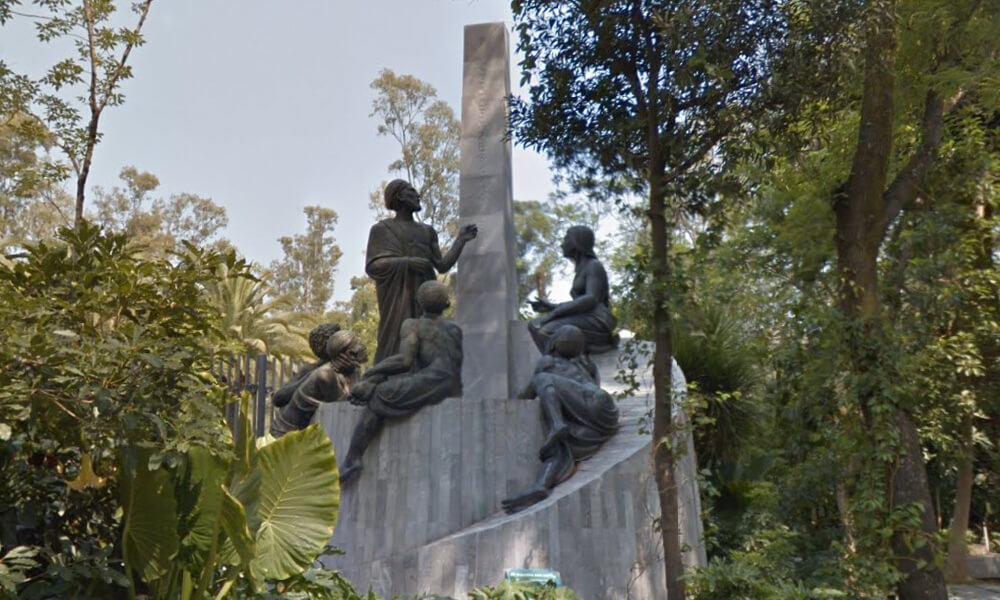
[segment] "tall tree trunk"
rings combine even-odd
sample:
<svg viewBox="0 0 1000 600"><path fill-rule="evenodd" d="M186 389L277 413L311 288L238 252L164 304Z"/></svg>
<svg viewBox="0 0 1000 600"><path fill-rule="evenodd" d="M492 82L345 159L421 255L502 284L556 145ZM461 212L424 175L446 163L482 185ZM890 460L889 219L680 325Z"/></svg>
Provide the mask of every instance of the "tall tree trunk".
<svg viewBox="0 0 1000 600"><path fill-rule="evenodd" d="M948 581L959 582L968 580L967 562L968 550L965 537L969 526L971 499L974 479L972 434L973 430L972 416L968 415L963 420L960 433L963 454L958 462L955 501L955 505L950 524L946 568Z"/></svg>
<svg viewBox="0 0 1000 600"><path fill-rule="evenodd" d="M901 600L948 600L942 571L935 567L932 538L937 531L918 431L910 416L898 405L893 405L889 421L880 418L872 411L876 405L889 403L887 386L893 386L895 365L885 363L885 338L882 321L877 259L889 223L901 209L897 202L887 206L886 186L892 149L893 102L896 43L895 0L886 0L875 4L867 36L864 85L858 143L847 185L835 202L838 267L841 278L840 307L848 323L847 346L854 375L862 384L857 391L861 410L868 428L894 427L901 445L889 482L889 508L917 504L921 506L921 532L927 536L925 544L917 548L898 530L892 538L897 569L904 575L896 590Z"/></svg>
<svg viewBox="0 0 1000 600"><path fill-rule="evenodd" d="M678 487L675 472L675 434L672 413L672 350L671 319L668 302L668 285L670 274L669 253L670 235L665 213L665 201L662 180L663 169L655 154L650 161L649 187L653 278L654 334L653 374L654 380L653 459L661 517L661 529L664 554L667 596L668 600L684 600L685 592L681 554L678 495Z"/></svg>

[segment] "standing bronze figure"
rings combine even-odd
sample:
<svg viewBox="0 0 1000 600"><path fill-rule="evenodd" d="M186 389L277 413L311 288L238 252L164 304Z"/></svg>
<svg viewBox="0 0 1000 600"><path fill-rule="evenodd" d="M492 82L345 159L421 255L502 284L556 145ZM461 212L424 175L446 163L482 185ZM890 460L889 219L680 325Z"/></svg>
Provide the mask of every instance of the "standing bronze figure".
<svg viewBox="0 0 1000 600"><path fill-rule="evenodd" d="M437 233L431 226L415 221L413 215L421 209L419 194L407 181L396 179L387 185L384 192L385 206L395 212L395 216L377 223L370 229L366 257L366 273L375 281L379 314L376 349L374 359L376 364L398 351L400 328L405 320L420 315L415 294L422 283L436 278L435 272L444 273L452 268L467 242L475 238L478 232L476 224L462 226L451 249L443 257L439 247Z"/></svg>
<svg viewBox="0 0 1000 600"><path fill-rule="evenodd" d="M578 328L586 338L586 353L602 353L618 347L618 339L615 329L617 322L610 309L608 277L603 266L594 253L594 232L587 226L573 226L568 229L562 243L563 256L574 262L575 272L571 290L572 300L558 304L553 304L545 300L536 300L531 302L533 309L542 314L529 322L529 331L540 352L545 353L548 341L559 328L565 325L572 325Z"/></svg>

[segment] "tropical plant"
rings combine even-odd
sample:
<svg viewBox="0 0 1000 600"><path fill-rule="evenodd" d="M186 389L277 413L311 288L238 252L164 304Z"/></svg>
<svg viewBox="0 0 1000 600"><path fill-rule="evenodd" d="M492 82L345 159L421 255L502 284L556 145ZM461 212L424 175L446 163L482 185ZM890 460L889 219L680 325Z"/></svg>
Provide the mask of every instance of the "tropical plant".
<svg viewBox="0 0 1000 600"><path fill-rule="evenodd" d="M317 322L315 318L293 310L292 303L287 296L277 295L267 282L270 278L270 271L264 271L258 276L253 274L243 260L218 265L215 279L205 284L205 295L220 314L222 331L244 351L297 358L312 358L307 339L309 329Z"/></svg>
<svg viewBox="0 0 1000 600"><path fill-rule="evenodd" d="M339 495L338 471L332 444L319 424L291 433L258 449L250 427L248 398L244 400L234 449L225 455L216 455L203 448L194 448L155 468L150 467L151 450L133 446L122 451L120 463L124 515L123 548L126 574L135 582L142 581L156 598L185 600L226 597L236 584L246 593L260 593L268 589L296 587L304 572L323 551L336 523Z"/></svg>

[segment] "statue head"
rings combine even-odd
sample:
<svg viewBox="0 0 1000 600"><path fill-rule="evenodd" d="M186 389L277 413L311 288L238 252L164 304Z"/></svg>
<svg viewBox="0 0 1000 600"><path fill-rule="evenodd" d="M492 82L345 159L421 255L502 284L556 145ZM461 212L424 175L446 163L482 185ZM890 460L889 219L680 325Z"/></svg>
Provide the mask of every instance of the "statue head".
<svg viewBox="0 0 1000 600"><path fill-rule="evenodd" d="M572 226L567 230L562 243L562 247L563 255L568 258L575 256L584 256L592 258L596 258L594 251L595 239L595 235L592 229L586 226L581 225Z"/></svg>
<svg viewBox="0 0 1000 600"><path fill-rule="evenodd" d="M586 348L586 341L583 332L577 327L573 325L563 325L556 330L548 342L547 351L548 354L555 354L570 359L583 354Z"/></svg>
<svg viewBox="0 0 1000 600"><path fill-rule="evenodd" d="M319 325L310 331L308 338L309 346L312 352L322 361L330 360L330 356L327 352L327 340L341 329L339 325L335 323L326 323Z"/></svg>
<svg viewBox="0 0 1000 600"><path fill-rule="evenodd" d="M367 350L359 335L351 330L340 330L329 337L326 346L326 351L337 372L348 375L353 373L362 364L367 361Z"/></svg>
<svg viewBox="0 0 1000 600"><path fill-rule="evenodd" d="M416 296L417 301L424 313L435 315L440 315L444 310L450 306L449 292L446 286L434 280L423 282L419 287Z"/></svg>
<svg viewBox="0 0 1000 600"><path fill-rule="evenodd" d="M386 208L393 211L398 211L402 205L406 205L415 212L420 210L420 196L412 185L408 182L402 179L395 179L387 184L384 190L383 197Z"/></svg>

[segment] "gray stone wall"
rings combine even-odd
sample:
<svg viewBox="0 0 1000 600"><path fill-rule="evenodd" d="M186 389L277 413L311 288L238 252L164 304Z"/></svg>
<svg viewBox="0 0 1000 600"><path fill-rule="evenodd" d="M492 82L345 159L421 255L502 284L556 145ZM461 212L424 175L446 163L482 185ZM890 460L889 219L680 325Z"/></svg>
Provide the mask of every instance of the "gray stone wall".
<svg viewBox="0 0 1000 600"><path fill-rule="evenodd" d="M498 583L507 567L545 567L560 570L565 582L587 599L664 599L661 543L652 523L659 513L650 459L651 437L639 423L651 406L651 379L647 370L639 374L640 390L620 403L622 430L593 457L581 463L572 479L556 487L550 498L512 516L501 512L499 501L524 489L535 478L539 464L537 452L543 437L537 400L448 399L401 422L388 424L365 456L365 469L358 481L342 491L339 521L332 542L347 554L326 559L326 565L340 570L362 590L370 588L382 597L404 594L439 593L463 599L470 588ZM690 452L681 457L678 472L681 488L681 524L683 545L691 549L682 557L686 565L705 564L691 435L686 440ZM344 455L359 409L343 403L322 406L318 416L333 440L339 457ZM615 380L617 353L597 357L603 387L612 392L623 389ZM677 394L684 390L683 376L675 366L674 383Z"/></svg>
<svg viewBox="0 0 1000 600"><path fill-rule="evenodd" d="M387 423L363 458L364 470L356 482L342 490L339 523L332 540L334 545L350 553L342 559L362 563L429 543L478 522L499 511L501 500L516 491L517 483L533 479L537 461L536 454L542 431L537 401L464 399L450 398L438 405L424 409L407 420ZM351 433L362 409L345 403L322 406L318 416L333 441L338 458L346 455ZM330 564L335 567L344 562L339 558Z"/></svg>

